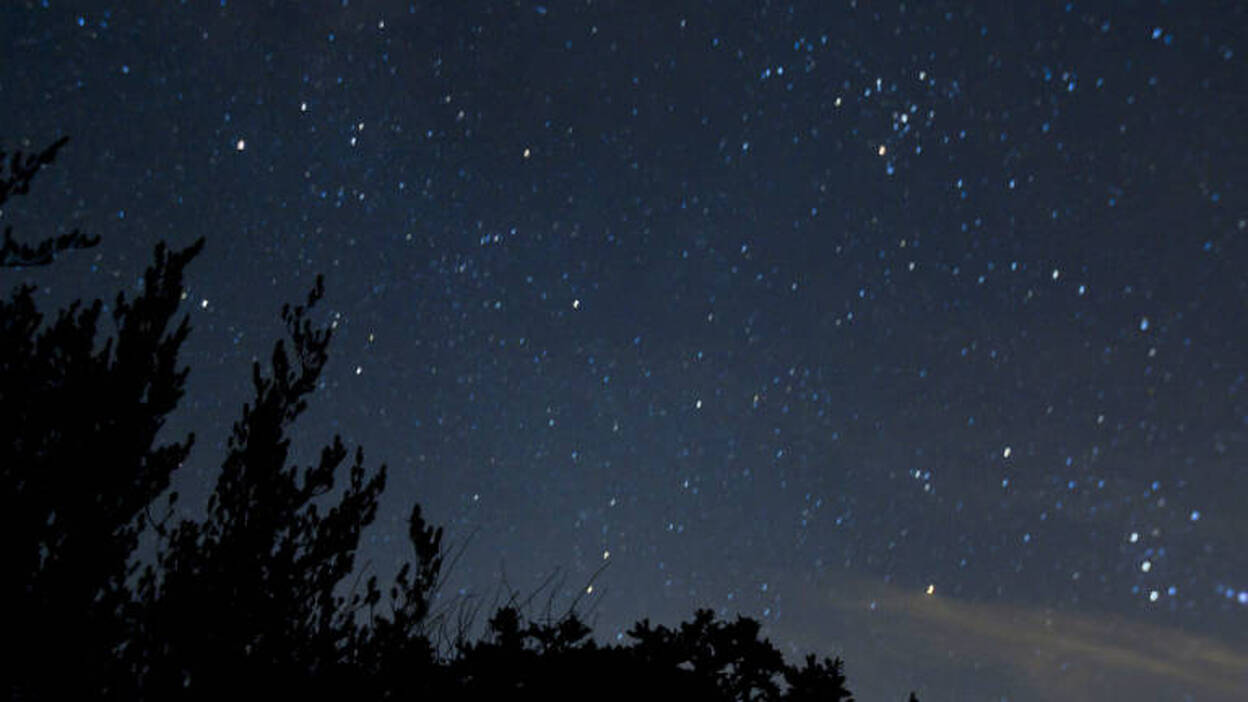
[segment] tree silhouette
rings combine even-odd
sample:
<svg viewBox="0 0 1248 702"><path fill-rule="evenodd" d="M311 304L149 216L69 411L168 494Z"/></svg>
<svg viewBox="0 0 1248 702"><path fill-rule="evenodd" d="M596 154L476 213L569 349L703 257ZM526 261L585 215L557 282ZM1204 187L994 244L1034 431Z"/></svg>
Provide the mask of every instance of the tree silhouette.
<svg viewBox="0 0 1248 702"><path fill-rule="evenodd" d="M12 228L6 226L3 232L3 241L0 245L0 267L14 267L44 265L51 263L59 253L67 250L89 248L99 244L99 237L85 234L76 229L66 234L47 238L33 246L16 241L12 235ZM27 194L31 182L43 166L53 163L59 150L68 142L68 137L63 137L38 153L27 155L19 150L9 155L0 149L0 209L13 196ZM5 167L6 156L8 156L7 173Z"/></svg>
<svg viewBox="0 0 1248 702"><path fill-rule="evenodd" d="M310 320L325 290L319 277L302 305L280 309L288 338L276 341L267 368L252 364L253 392L234 426L217 480L200 518L172 519L178 494L169 491L175 471L188 460L194 437L158 446L155 438L183 394L188 369L179 367L178 354L191 329L186 315L176 323L184 270L204 246L203 239L177 252L159 244L133 301L119 294L110 312L117 332L97 345L103 302L73 304L48 325L35 306L32 286L18 286L0 308L0 496L0 562L6 568L0 591L12 653L0 671L0 687L13 699L217 700L232 697L393 699L506 697L629 700L651 697L737 701L850 700L840 660L807 658L802 666L789 665L750 618L724 622L705 609L674 629L639 621L629 632L630 644L600 645L574 610L536 622L511 604L496 610L481 641L469 641L462 629L450 651L436 648L429 637L431 601L443 568L442 530L427 523L415 504L407 522L413 556L384 591L374 575L356 587L358 539L375 517L387 470L366 471L361 448L351 453L335 435L311 466L291 465L289 435L312 395L327 359L332 330ZM14 157L0 197L25 193L34 174L54 157L64 139L33 158ZM46 263L59 251L95 244L84 238L0 250L2 265ZM132 560L145 529L156 552L141 566Z"/></svg>
<svg viewBox="0 0 1248 702"><path fill-rule="evenodd" d="M267 680L290 687L345 678L353 661L357 670L377 672L401 658L410 666L418 653L429 659L433 650L419 633L441 565L441 531L426 524L417 505L409 520L417 564L403 567L390 590L390 611L383 616L375 577L362 592L335 593L352 569L360 531L373 521L385 467L367 480L358 449L342 499L323 514L319 511L348 452L337 437L322 451L319 463L300 472L286 466L287 430L302 411L325 362L331 332L314 327L305 315L324 292L319 278L305 306L281 310L291 336L293 359L279 340L273 351L271 378L253 368L256 397L237 424L205 520L167 525L177 493L166 498L164 520L150 514L189 452L194 439L156 447L156 435L182 395L188 370L178 368L177 354L190 329L187 319L170 328L182 295L183 270L202 248L203 240L172 254L162 243L143 278L143 292L132 302L120 294L112 311L118 333L97 347L102 302L72 304L47 326L34 304L32 286L20 286L0 306L0 405L6 418L0 456L0 524L7 529L0 550L7 576L3 581L6 629L19 645L0 682L13 698L65 699L107 695L130 698L202 697ZM59 251L94 245L99 239L75 234L34 246L5 245L0 257L6 266L47 262ZM32 158L14 154L8 174L0 180L0 202L29 190L30 181L67 141L62 139ZM159 537L158 556L138 576L130 560L145 525ZM65 661L74 661L74 675L65 675Z"/></svg>
<svg viewBox="0 0 1248 702"><path fill-rule="evenodd" d="M46 327L32 300L33 286L20 286L8 301L0 301L0 400L6 420L0 426L0 525L6 537L0 541L0 555L6 572L0 592L7 607L6 628L19 644L10 671L38 683L73 688L100 682L112 649L122 637L120 610L126 599L127 562L136 545L148 505L168 487L171 473L186 457L193 439L155 447L154 438L182 394L187 370L177 368L177 353L189 330L186 319L170 330L181 291L182 270L203 244L199 242L176 254L159 245L154 264L146 270L144 292L131 302L119 294L111 313L118 333L98 349L95 342L103 303L73 304ZM81 675L56 675L53 661L65 655L81 662ZM15 679L11 686L21 688L26 684Z"/></svg>
<svg viewBox="0 0 1248 702"><path fill-rule="evenodd" d="M326 361L331 329L315 327L306 317L324 293L320 277L303 306L281 309L291 343L276 342L267 377L257 362L253 367L254 402L246 404L230 438L227 453L204 521L184 520L166 532L166 546L140 580L139 644L132 653L134 679L143 681L142 697L163 700L192 688L197 699L242 693L324 693L327 685L360 684L351 667L359 661L381 676L401 649L407 666L430 663L432 649L418 632L441 564L441 530L426 526L417 505L411 513L409 535L417 552L417 567L404 566L391 590L392 616L359 617L363 607L373 608L382 598L373 577L362 592L338 593L352 572L361 531L374 521L378 498L385 484L385 466L367 477L361 449L355 450L344 492L327 511L318 500L333 492L336 472L350 454L337 435L321 452L319 462L301 470L288 464L288 430L302 413Z"/></svg>
<svg viewBox="0 0 1248 702"><path fill-rule="evenodd" d="M498 699L520 696L536 699L561 700L583 699L638 700L657 695L672 699L768 702L818 700L836 702L851 699L838 659L818 662L810 655L801 668L788 664L767 639L760 639L757 621L739 616L735 622L718 622L710 610L698 610L692 620L672 629L642 621L629 630L630 644L603 647L590 638L591 631L574 611L546 622L525 621L516 606L502 606L490 620L485 640L460 643L456 657L449 663L448 690L453 698Z"/></svg>
<svg viewBox="0 0 1248 702"><path fill-rule="evenodd" d="M692 621L682 623L678 629L650 626L648 620L641 621L627 633L637 641L635 651L646 663L663 668L687 668L698 678L712 685L725 700L846 700L850 698L841 669L840 659L817 662L812 654L801 669L786 663L782 655L768 640L759 638L760 626L756 620L740 617L730 623L716 621L712 610L697 610Z"/></svg>

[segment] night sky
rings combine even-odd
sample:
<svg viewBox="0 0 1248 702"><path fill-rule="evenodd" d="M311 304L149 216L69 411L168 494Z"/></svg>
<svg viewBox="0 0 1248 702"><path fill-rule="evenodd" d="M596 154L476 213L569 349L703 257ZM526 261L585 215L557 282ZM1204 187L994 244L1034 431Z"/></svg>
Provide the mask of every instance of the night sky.
<svg viewBox="0 0 1248 702"><path fill-rule="evenodd" d="M383 577L410 555L405 518L416 500L460 553L439 602L492 603L502 587L554 596L556 610L578 597L605 642L642 617L672 625L700 606L758 618L783 650L841 656L858 700L900 700L913 688L926 700L1236 699L1248 685L1248 66L1248 8L1233 2L711 2L469 2L193 0L189 2L4 2L0 14L0 144L33 151L66 134L72 142L1 219L27 241L78 226L104 240L47 268L5 272L3 287L35 281L47 306L137 289L155 243L209 242L188 272L190 386L167 436L197 431L197 447L176 480L191 516L210 490L232 422L251 395L250 366L283 332L277 312L326 274L327 295L317 317L337 327L322 387L296 431L297 458L307 462L335 432L389 469L388 489L358 562Z"/></svg>

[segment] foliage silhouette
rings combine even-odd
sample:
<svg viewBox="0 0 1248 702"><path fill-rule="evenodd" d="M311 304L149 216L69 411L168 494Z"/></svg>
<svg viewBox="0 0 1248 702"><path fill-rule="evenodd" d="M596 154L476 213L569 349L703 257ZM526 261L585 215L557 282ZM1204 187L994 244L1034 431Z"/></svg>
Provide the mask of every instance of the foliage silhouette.
<svg viewBox="0 0 1248 702"><path fill-rule="evenodd" d="M468 641L463 629L448 651L432 644L430 606L444 567L441 529L428 524L415 504L407 522L413 555L384 590L372 576L361 589L352 585L360 536L375 518L387 470L366 471L362 450L349 451L335 435L312 466L291 466L289 436L326 364L332 332L309 319L325 290L319 277L304 304L280 310L288 338L275 343L267 368L252 364L253 397L235 423L214 489L200 518L173 519L177 495L169 491L175 471L188 459L195 437L157 446L156 436L183 395L188 369L179 367L178 354L191 329L185 315L176 323L184 270L205 244L202 239L177 252L158 244L137 298L118 297L111 311L117 334L96 346L103 303L74 303L46 326L28 286L19 286L0 306L0 427L0 509L4 619L15 652L0 672L0 687L12 699L218 700L227 697L392 699L504 697L629 700L652 696L713 700L849 700L841 660L807 658L802 666L789 665L750 618L721 623L706 609L673 629L640 621L629 632L630 644L600 645L574 610L536 622L510 603L496 610L481 641ZM18 157L4 193L24 193L38 167ZM145 528L155 543L155 555L139 565L134 556ZM35 160L49 164L63 139ZM335 480L347 462L345 485Z"/></svg>
<svg viewBox="0 0 1248 702"><path fill-rule="evenodd" d="M426 526L417 505L410 515L410 533L418 558L415 573L409 564L401 570L392 589L392 617L359 618L361 608L375 605L381 597L374 577L362 593L336 594L355 568L354 558L362 530L374 521L378 498L385 484L385 467L367 477L361 449L355 450L344 492L326 512L317 500L333 491L336 472L350 454L337 435L321 452L319 462L301 470L289 465L287 431L302 412L326 362L331 330L316 328L306 316L324 294L319 277L304 306L282 308L291 344L278 340L271 355L271 375L265 376L259 363L253 365L254 402L246 404L229 440L228 451L203 521L185 519L164 533L166 546L139 580L138 642L132 653L134 679L143 681L142 697L165 699L190 685L209 698L243 691L237 687L272 680L284 694L301 689L323 692L326 681L342 680L352 661L362 657L377 668L388 660L381 642L418 644L412 652L431 653L416 631L428 610L428 597L440 567L441 530Z"/></svg>
<svg viewBox="0 0 1248 702"><path fill-rule="evenodd" d="M94 342L103 303L74 304L47 326L33 303L33 286L21 286L0 305L0 400L6 420L0 426L0 526L6 535L0 543L0 555L6 571L0 595L8 608L7 629L19 641L12 670L49 684L69 686L100 679L109 664L110 649L122 639L121 610L127 598L128 557L135 549L147 506L168 487L171 474L188 454L193 439L155 447L155 436L182 395L187 370L177 368L176 352L190 330L186 319L169 329L181 290L181 270L203 245L200 241L182 252L170 253L163 245L156 248L156 262L146 271L144 292L131 302L119 294L111 314L119 332L98 350ZM60 656L81 661L82 676L56 675Z"/></svg>
<svg viewBox="0 0 1248 702"><path fill-rule="evenodd" d="M658 694L670 699L781 701L786 700L850 700L839 659L817 663L812 655L801 668L788 664L767 639L760 639L758 622L742 617L730 623L716 621L711 610L699 610L691 621L674 630L640 621L627 634L633 641L629 645L601 646L589 637L591 631L574 612L545 623L524 622L516 607L501 607L489 622L490 636L481 642L462 644L450 667L455 695L471 698L497 698L520 695L543 699L580 699L591 689L596 699L635 700Z"/></svg>
<svg viewBox="0 0 1248 702"><path fill-rule="evenodd" d="M12 235L12 228L6 226L3 232L3 240L0 244L0 267L14 267L44 265L50 264L59 253L67 250L93 247L99 243L99 237L85 234L76 229L66 234L45 239L33 246L16 241ZM34 177L44 166L53 163L59 150L68 142L68 137L63 137L36 154L27 155L18 150L8 157L7 174L5 168L6 153L0 150L0 209L13 196L26 194Z"/></svg>

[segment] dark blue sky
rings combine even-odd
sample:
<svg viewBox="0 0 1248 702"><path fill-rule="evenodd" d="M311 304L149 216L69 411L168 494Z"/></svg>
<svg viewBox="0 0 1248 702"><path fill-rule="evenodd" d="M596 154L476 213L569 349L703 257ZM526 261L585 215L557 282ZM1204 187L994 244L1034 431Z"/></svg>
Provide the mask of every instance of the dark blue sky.
<svg viewBox="0 0 1248 702"><path fill-rule="evenodd" d="M490 599L504 582L527 593L558 572L557 603L581 594L606 640L642 616L671 624L701 605L760 618L779 644L843 656L858 699L900 699L913 687L926 699L1101 700L1112 690L1167 699L1231 699L1248 678L1248 465L1248 197L1243 179L1248 170L1248 11L1238 3L510 2L48 2L6 2L0 12L0 141L11 150L73 137L56 166L2 217L28 238L76 226L104 236L101 247L7 279L38 282L49 304L135 287L156 241L209 243L188 274L190 391L170 430L197 430L200 440L178 485L203 498L249 386L249 366L280 333L277 310L327 274L326 317L338 326L329 369L295 441L305 459L335 432L390 467L389 489L360 561L383 575L407 556L404 517L415 499L463 550L445 591Z"/></svg>

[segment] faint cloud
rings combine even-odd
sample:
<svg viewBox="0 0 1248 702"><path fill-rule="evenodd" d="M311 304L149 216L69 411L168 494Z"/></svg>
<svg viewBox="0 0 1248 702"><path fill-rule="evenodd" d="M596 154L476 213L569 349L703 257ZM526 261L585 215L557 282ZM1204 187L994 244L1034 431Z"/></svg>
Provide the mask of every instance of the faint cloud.
<svg viewBox="0 0 1248 702"><path fill-rule="evenodd" d="M1124 617L1031 608L1019 605L966 602L918 587L913 591L852 576L811 583L788 593L804 616L771 626L772 638L791 641L814 650L840 650L846 659L852 689L862 698L897 695L891 688L877 690L878 680L907 676L906 683L935 699L1002 694L1017 702L1028 700L1181 699L1188 695L1201 700L1240 700L1248 684L1248 652L1176 629Z"/></svg>

